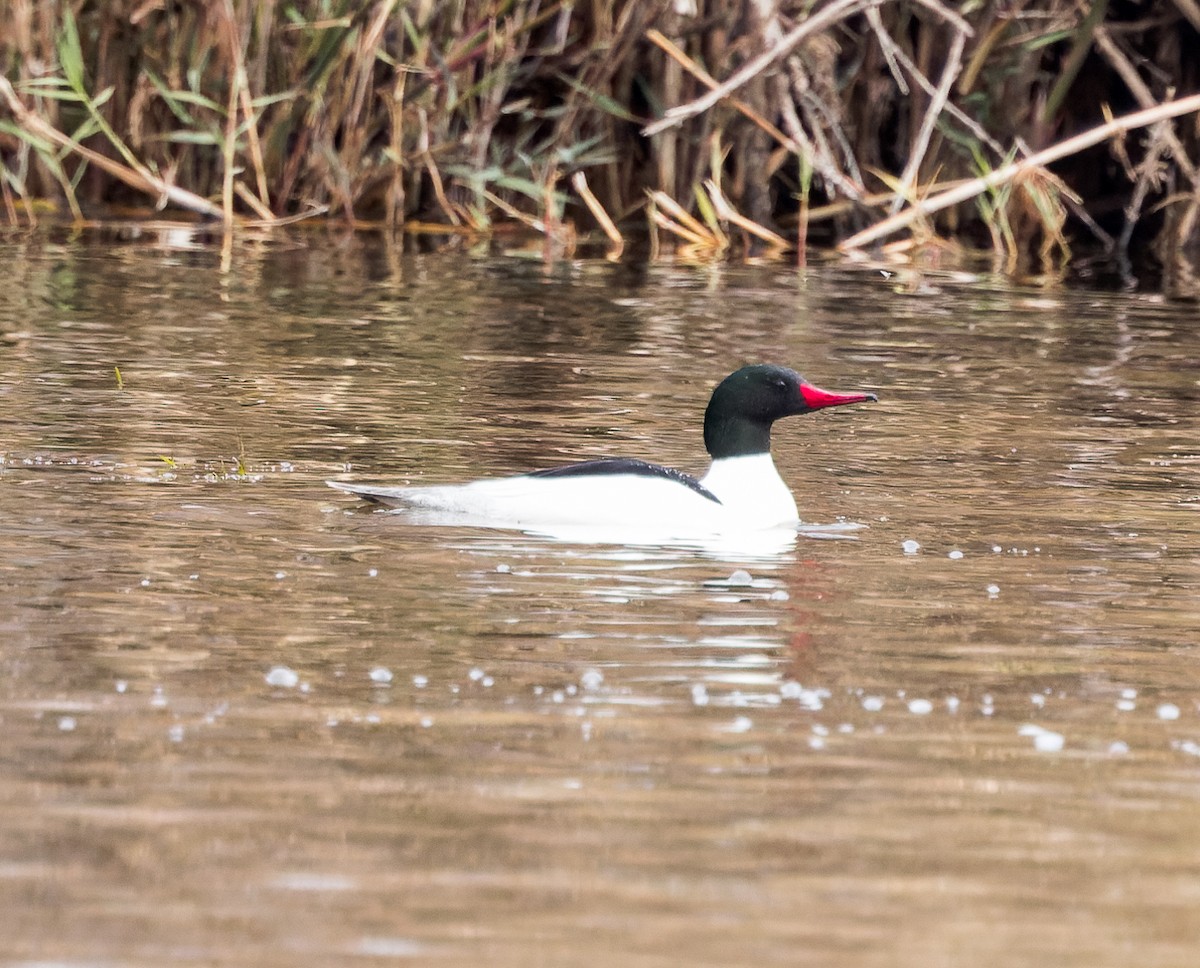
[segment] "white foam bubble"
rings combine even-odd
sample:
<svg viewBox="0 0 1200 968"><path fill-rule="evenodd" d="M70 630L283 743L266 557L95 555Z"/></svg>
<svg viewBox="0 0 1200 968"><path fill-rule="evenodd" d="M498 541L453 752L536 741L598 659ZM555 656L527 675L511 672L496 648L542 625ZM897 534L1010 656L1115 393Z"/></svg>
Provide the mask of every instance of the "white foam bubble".
<svg viewBox="0 0 1200 968"><path fill-rule="evenodd" d="M1065 742L1065 738L1062 734L1051 731L1047 731L1035 737L1034 742L1035 749L1040 752L1057 752L1063 749Z"/></svg>
<svg viewBox="0 0 1200 968"><path fill-rule="evenodd" d="M1024 724L1018 730L1019 735L1033 737L1034 747L1038 752L1057 752L1063 749L1065 742L1065 737L1059 733L1034 724Z"/></svg>
<svg viewBox="0 0 1200 968"><path fill-rule="evenodd" d="M265 681L270 685L285 688L295 688L299 682L299 674L290 668L285 666L274 666L268 672L265 677Z"/></svg>
<svg viewBox="0 0 1200 968"><path fill-rule="evenodd" d="M360 939L356 952L366 957L394 959L419 957L425 953L425 947L420 943L414 940L402 937L373 936Z"/></svg>
<svg viewBox="0 0 1200 968"><path fill-rule="evenodd" d="M753 728L753 722L749 717L743 716L738 716L731 722L720 728L722 732L736 733L738 734L747 732Z"/></svg>

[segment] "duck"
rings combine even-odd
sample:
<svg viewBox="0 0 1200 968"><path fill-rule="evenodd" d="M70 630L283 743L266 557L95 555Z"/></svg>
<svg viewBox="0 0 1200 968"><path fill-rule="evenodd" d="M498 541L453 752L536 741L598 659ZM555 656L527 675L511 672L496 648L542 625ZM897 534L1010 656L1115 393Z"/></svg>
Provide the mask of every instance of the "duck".
<svg viewBox="0 0 1200 968"><path fill-rule="evenodd" d="M752 364L739 369L722 380L713 391L704 415L703 440L711 461L706 473L698 478L671 467L634 458L601 458L514 475L454 484L394 486L327 480L328 486L385 507L403 509L423 523L459 523L509 529L532 530L566 527L641 529L650 533L677 537L796 527L801 523L795 499L778 472L771 455L771 428L778 419L845 405L878 401L873 392L831 392L812 385L793 369L773 364Z"/></svg>

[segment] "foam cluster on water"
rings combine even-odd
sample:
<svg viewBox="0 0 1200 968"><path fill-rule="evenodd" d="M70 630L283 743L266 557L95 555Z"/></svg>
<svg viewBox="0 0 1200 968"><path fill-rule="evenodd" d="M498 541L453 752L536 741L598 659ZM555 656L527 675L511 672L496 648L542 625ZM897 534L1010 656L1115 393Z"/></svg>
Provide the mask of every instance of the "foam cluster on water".
<svg viewBox="0 0 1200 968"><path fill-rule="evenodd" d="M1180 757L1200 758L1200 702L1126 685L1076 696L1057 686L1011 691L982 691L871 686L833 687L782 675L778 657L765 650L715 654L707 648L701 661L671 673L647 675L644 668L584 663L558 680L510 682L503 669L466 661L454 669L418 671L377 663L333 664L324 672L309 660L303 673L283 661L259 671L260 696L227 700L202 711L180 708L164 685L114 679L112 702L144 704L171 717L163 728L170 743L185 743L221 719L255 701L288 701L295 710L310 704L316 719L332 730L346 726L437 729L461 703L470 711L483 703L578 721L580 740L602 744L606 733L596 725L626 715L650 715L656 708L699 718L696 725L711 734L757 741L764 735L796 735L797 743L815 755L860 747L877 735L920 737L921 743L981 742L986 735L1042 755L1127 757L1165 747ZM87 735L94 707L59 701L46 706L58 735ZM1104 713L1101 726L1091 726L1079 713L1088 704Z"/></svg>

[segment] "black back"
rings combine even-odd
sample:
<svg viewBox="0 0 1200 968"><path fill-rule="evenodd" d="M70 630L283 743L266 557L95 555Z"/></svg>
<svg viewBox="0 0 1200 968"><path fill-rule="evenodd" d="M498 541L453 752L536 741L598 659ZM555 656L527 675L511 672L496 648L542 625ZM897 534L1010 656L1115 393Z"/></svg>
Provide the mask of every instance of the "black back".
<svg viewBox="0 0 1200 968"><path fill-rule="evenodd" d="M593 460L531 472L527 476L545 478L568 477L590 475L628 475L663 478L685 486L707 499L718 504L722 503L694 477L678 470L636 459L614 458Z"/></svg>

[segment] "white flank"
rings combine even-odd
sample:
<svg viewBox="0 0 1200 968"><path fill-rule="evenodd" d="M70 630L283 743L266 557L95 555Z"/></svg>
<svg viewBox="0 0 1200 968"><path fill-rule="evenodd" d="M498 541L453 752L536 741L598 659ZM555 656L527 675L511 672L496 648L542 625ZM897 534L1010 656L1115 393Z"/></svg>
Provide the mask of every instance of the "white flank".
<svg viewBox="0 0 1200 968"><path fill-rule="evenodd" d="M457 485L387 487L329 482L336 489L402 507L460 517L463 523L530 530L569 527L638 529L658 536L687 537L790 526L793 530L798 518L793 498L776 471L769 454L715 460L702 484L721 501L716 503L686 485L666 478L634 474L607 474L555 477L518 476L483 480Z"/></svg>

